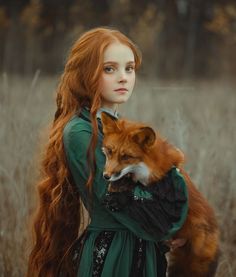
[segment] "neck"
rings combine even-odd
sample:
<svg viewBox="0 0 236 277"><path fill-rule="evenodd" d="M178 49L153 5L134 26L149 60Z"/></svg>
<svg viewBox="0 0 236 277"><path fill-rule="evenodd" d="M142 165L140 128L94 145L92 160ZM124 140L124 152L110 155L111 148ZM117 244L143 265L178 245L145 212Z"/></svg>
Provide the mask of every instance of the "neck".
<svg viewBox="0 0 236 277"><path fill-rule="evenodd" d="M113 114L117 113L117 109L104 106L100 106L102 107L99 109L107 111Z"/></svg>
<svg viewBox="0 0 236 277"><path fill-rule="evenodd" d="M113 112L117 112L118 108L118 104L112 104L102 103L101 106L101 108L107 109L113 111Z"/></svg>

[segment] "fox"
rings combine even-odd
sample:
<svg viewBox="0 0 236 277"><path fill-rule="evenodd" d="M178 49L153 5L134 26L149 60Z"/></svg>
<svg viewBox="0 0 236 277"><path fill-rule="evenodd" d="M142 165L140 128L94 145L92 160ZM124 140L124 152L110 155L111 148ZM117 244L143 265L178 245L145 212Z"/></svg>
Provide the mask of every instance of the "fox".
<svg viewBox="0 0 236 277"><path fill-rule="evenodd" d="M116 183L124 177L132 176L133 184L139 182L144 186L148 186L160 180L174 165L182 175L186 183L188 194L188 211L186 219L179 231L174 235L172 239L185 239L186 243L182 246L174 249L168 253L168 277L211 277L215 276L216 272L219 255L219 230L214 210L193 183L183 167L185 160L183 152L179 149L171 144L151 127L142 123L130 121L126 119L115 119L104 112L101 115L102 128L104 137L102 149L106 158L103 174L104 178L110 182L108 191L123 191L131 188L126 188L124 182L119 187Z"/></svg>

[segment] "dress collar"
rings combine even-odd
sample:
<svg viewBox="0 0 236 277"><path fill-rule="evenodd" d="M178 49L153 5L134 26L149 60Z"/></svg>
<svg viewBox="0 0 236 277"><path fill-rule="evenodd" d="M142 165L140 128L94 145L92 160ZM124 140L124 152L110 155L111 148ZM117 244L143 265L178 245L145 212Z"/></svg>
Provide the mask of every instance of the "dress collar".
<svg viewBox="0 0 236 277"><path fill-rule="evenodd" d="M117 119L119 118L119 113L116 111L111 110L113 109L106 108L102 107L104 108L100 108L97 112L97 113L96 117L100 119L101 119L101 113L104 112L108 113L108 114Z"/></svg>
<svg viewBox="0 0 236 277"><path fill-rule="evenodd" d="M117 119L121 116L120 115L118 112L114 111L113 110L108 108L102 107L103 108L99 108L96 115L97 119L101 119L101 113L104 112L108 113L110 115L116 119ZM82 108L82 111L81 111L84 116L88 119L90 118L90 111L89 107L85 106L87 107Z"/></svg>

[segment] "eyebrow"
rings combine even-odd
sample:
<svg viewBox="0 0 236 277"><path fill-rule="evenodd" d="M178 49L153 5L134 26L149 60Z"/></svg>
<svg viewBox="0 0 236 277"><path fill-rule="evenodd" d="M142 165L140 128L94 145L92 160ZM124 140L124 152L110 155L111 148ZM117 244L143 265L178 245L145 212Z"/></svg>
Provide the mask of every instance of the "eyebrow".
<svg viewBox="0 0 236 277"><path fill-rule="evenodd" d="M118 63L113 61L107 61L103 63L106 64L111 64L118 65ZM135 62L133 61L129 61L125 64L135 64Z"/></svg>

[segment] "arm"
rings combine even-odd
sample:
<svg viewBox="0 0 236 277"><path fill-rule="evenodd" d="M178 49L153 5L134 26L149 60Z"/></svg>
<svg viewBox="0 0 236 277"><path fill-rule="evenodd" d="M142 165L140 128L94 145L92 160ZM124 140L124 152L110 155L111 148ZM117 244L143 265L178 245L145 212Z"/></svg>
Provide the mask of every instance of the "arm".
<svg viewBox="0 0 236 277"><path fill-rule="evenodd" d="M65 132L63 137L64 141L65 150L69 166L74 180L80 191L84 191L89 174L89 170L87 164L87 151L90 141L91 135L91 131L81 128L78 126ZM158 220L155 215L156 208L155 207L156 200L152 201L148 201L149 205L141 205L141 202L133 200L130 206L134 209L126 208L120 211L112 211L108 206L107 209L114 218L129 229L139 237L149 240L157 241L164 238L156 232L149 232L148 226L154 221ZM103 179L103 170L105 163L105 157L101 150L101 141L100 141L95 151L97 167L96 174L93 186L94 192L100 203L104 202L108 192L108 182ZM142 188L135 188L135 195L138 196L143 195ZM144 191L144 195L152 195L151 191L147 193ZM151 202L155 205L150 207ZM144 218L148 220L143 223ZM140 214L142 218L139 218Z"/></svg>

